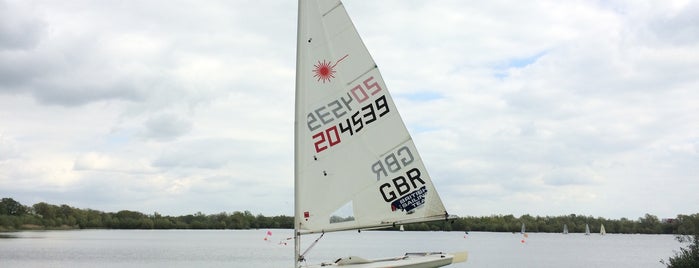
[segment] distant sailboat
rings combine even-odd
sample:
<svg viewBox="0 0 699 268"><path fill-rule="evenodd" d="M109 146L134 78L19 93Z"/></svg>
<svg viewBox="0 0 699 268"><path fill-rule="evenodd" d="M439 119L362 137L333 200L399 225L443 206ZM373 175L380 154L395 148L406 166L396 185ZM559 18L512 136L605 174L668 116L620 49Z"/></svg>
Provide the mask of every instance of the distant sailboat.
<svg viewBox="0 0 699 268"><path fill-rule="evenodd" d="M567 224L564 224L563 229L563 234L568 234L568 229Z"/></svg>
<svg viewBox="0 0 699 268"><path fill-rule="evenodd" d="M385 228L405 224L450 219L412 139L399 114L377 66L361 39L343 5L339 0L299 0L297 43L295 120L295 231L295 267L305 266L307 253L320 238L301 252L301 238L310 234L323 234L337 231ZM394 258L369 260L353 256L339 259L319 266L382 267L439 267L466 260L466 252L455 254L427 252L408 254Z"/></svg>
<svg viewBox="0 0 699 268"><path fill-rule="evenodd" d="M522 223L521 228L521 234L525 234L526 230L525 229L525 223Z"/></svg>
<svg viewBox="0 0 699 268"><path fill-rule="evenodd" d="M585 231L585 235L590 235L590 231L589 226L590 225L586 224Z"/></svg>
<svg viewBox="0 0 699 268"><path fill-rule="evenodd" d="M400 225L399 229L401 232L405 231L404 228L404 226L402 225Z"/></svg>
<svg viewBox="0 0 699 268"><path fill-rule="evenodd" d="M606 233L606 232L605 228L603 224L601 224L600 231L600 235L605 235Z"/></svg>

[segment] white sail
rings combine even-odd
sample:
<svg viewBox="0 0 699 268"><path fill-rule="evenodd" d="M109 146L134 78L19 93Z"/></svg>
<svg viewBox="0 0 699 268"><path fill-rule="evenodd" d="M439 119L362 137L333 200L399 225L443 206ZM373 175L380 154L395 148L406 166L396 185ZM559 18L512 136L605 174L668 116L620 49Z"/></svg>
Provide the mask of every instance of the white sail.
<svg viewBox="0 0 699 268"><path fill-rule="evenodd" d="M299 15L297 55L295 135L295 216L298 233L311 233L370 228L445 218L447 213L415 146L398 112L376 65L357 32L340 1L301 0L299 4Z"/></svg>
<svg viewBox="0 0 699 268"><path fill-rule="evenodd" d="M344 230L377 228L440 219L448 219L448 215L412 140L398 112L376 65L339 0L299 0L295 119L295 260L297 268L318 239L302 254L300 249L302 234L321 233ZM467 252L449 254L429 252L375 260L369 260L357 257L341 258L332 263L323 263L318 266L386 267L438 267L467 260Z"/></svg>
<svg viewBox="0 0 699 268"><path fill-rule="evenodd" d="M568 229L567 224L564 224L563 229L563 234L568 234Z"/></svg>
<svg viewBox="0 0 699 268"><path fill-rule="evenodd" d="M601 224L600 231L600 235L605 235L606 233L606 232L605 228L603 224Z"/></svg>
<svg viewBox="0 0 699 268"><path fill-rule="evenodd" d="M590 235L590 231L589 226L590 225L586 224L585 231L585 235Z"/></svg>
<svg viewBox="0 0 699 268"><path fill-rule="evenodd" d="M521 232L523 235L526 231L525 228L525 224L523 223L522 222L521 228Z"/></svg>

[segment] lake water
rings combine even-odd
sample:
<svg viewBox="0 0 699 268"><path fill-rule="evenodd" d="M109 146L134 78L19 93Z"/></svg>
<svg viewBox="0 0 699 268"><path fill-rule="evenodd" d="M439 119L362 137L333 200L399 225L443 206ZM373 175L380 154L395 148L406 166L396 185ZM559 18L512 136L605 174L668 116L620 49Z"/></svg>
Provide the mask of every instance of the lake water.
<svg viewBox="0 0 699 268"><path fill-rule="evenodd" d="M294 231L271 229L272 235L265 241L268 230L104 230L48 231L0 233L0 267L244 267L293 267L293 240L286 240ZM378 258L400 256L407 252L441 251L446 252L469 251L469 261L448 267L663 267L659 260L668 258L683 245L679 243L670 235L619 235L615 234L599 235L530 233L526 239L522 234L473 232L467 235L462 232L411 232L365 231L360 233L354 232L327 233L307 256L309 263L328 262L344 256L355 255L367 258ZM318 235L303 236L302 244L305 249Z"/></svg>

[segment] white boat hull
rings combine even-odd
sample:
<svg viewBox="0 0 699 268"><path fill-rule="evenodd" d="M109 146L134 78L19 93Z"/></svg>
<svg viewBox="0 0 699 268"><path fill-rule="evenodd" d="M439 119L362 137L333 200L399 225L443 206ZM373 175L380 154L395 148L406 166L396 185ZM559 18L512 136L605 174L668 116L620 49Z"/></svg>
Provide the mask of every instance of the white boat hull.
<svg viewBox="0 0 699 268"><path fill-rule="evenodd" d="M459 253L446 254L444 253L423 253L407 254L404 256L399 257L375 260L368 260L354 256L340 259L332 263L324 263L315 265L301 266L310 268L319 267L340 267L363 268L391 268L395 267L410 268L430 268L446 266L455 263L467 261L467 252L461 252Z"/></svg>

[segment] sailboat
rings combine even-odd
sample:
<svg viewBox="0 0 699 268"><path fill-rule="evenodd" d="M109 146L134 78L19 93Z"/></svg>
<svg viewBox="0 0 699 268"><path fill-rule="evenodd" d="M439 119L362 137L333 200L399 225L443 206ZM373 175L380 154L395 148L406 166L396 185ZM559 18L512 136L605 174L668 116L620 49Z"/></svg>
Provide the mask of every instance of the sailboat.
<svg viewBox="0 0 699 268"><path fill-rule="evenodd" d="M413 141L397 110L376 64L369 53L341 2L337 0L299 0L297 46L295 109L295 210L295 267L306 265L308 252L327 232L386 228L404 224L451 219L436 190ZM369 260L355 256L340 258L333 262L319 264L325 266L375 267L439 267L467 260L466 252L454 254L427 252L385 259ZM311 234L321 235L301 253L301 238Z"/></svg>
<svg viewBox="0 0 699 268"><path fill-rule="evenodd" d="M522 223L521 228L521 232L519 233L524 234L525 232L525 223Z"/></svg>
<svg viewBox="0 0 699 268"><path fill-rule="evenodd" d="M563 234L568 234L568 229L567 224L564 224L563 229Z"/></svg>
<svg viewBox="0 0 699 268"><path fill-rule="evenodd" d="M606 232L605 228L603 224L601 224L600 231L600 235L605 235L606 233Z"/></svg>
<svg viewBox="0 0 699 268"><path fill-rule="evenodd" d="M585 231L585 235L590 235L590 231L589 226L590 225L586 224Z"/></svg>

